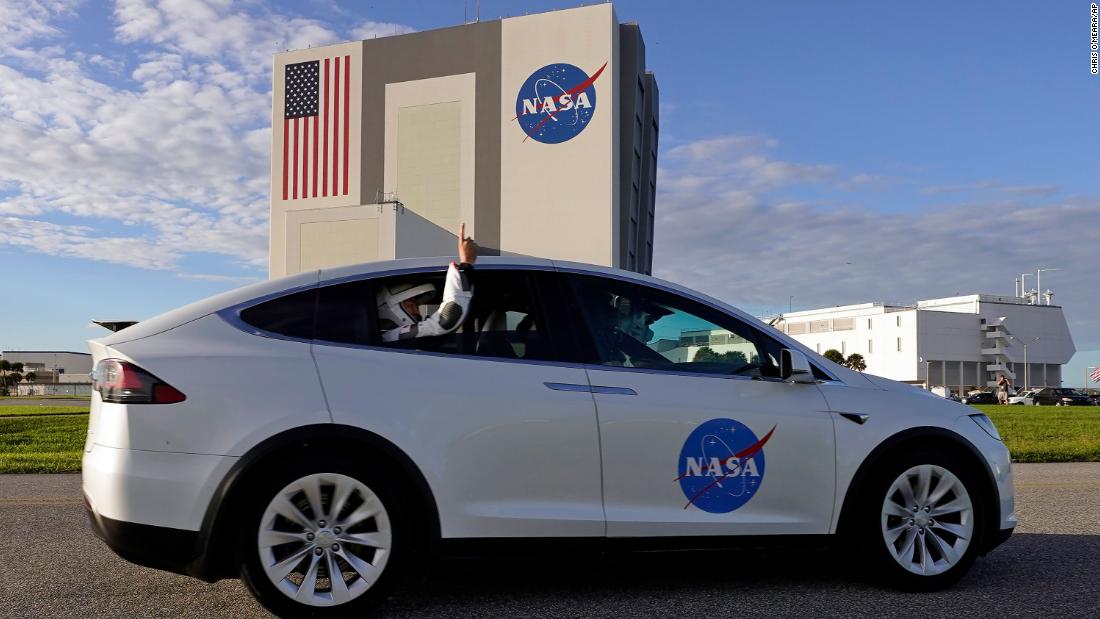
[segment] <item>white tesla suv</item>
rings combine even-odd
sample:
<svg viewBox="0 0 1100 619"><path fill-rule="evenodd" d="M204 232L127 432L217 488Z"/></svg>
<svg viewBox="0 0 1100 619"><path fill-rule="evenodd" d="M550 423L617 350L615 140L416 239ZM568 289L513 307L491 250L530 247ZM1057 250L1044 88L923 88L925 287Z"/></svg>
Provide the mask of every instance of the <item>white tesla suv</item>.
<svg viewBox="0 0 1100 619"><path fill-rule="evenodd" d="M96 364L90 425L83 462L83 489L94 530L116 553L133 562L211 580L238 576L267 608L280 615L360 614L426 559L478 541L567 540L597 549L612 540L635 548L721 546L771 539L819 544L840 540L870 575L904 589L933 590L957 580L977 558L1007 539L1016 524L1009 454L988 417L912 387L833 365L771 327L715 299L657 279L602 267L531 259L483 258L472 275L474 298L462 327L449 335L381 342L378 296L394 286L426 286L419 302L431 306L447 265L442 259L404 260L313 271L224 293L89 342Z"/></svg>

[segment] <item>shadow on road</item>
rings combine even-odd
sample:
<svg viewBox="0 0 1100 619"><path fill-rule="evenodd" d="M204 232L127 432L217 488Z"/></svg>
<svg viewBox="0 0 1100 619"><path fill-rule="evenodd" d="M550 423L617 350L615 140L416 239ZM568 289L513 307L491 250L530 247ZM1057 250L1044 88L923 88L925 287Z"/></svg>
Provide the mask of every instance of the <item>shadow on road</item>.
<svg viewBox="0 0 1100 619"><path fill-rule="evenodd" d="M697 613L727 616L746 612L797 615L873 614L877 616L912 615L916 604L924 615L1028 613L1090 615L1097 613L1096 591L1100 588L1100 536L1072 535L1018 534L994 552L978 560L970 574L950 590L929 594L907 594L873 587L847 569L841 553L827 550L739 551L699 551L542 556L538 555L480 557L441 560L417 588L397 594L382 610L382 615L495 615L525 613L545 615L628 616L680 616Z"/></svg>

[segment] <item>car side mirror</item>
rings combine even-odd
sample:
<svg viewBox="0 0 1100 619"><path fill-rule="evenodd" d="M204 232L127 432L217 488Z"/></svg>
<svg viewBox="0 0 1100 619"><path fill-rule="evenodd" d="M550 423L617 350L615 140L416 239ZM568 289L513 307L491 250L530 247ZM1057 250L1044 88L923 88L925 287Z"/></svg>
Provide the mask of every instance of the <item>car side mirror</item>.
<svg viewBox="0 0 1100 619"><path fill-rule="evenodd" d="M791 349L781 349L780 373L780 377L784 380L795 383L816 383L816 379L813 374L812 368L808 359L802 352Z"/></svg>

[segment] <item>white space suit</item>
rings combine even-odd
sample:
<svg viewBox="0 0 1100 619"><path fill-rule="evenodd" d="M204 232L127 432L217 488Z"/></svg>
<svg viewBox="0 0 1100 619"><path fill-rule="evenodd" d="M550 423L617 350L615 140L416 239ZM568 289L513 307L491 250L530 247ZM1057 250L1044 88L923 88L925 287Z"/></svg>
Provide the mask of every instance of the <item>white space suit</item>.
<svg viewBox="0 0 1100 619"><path fill-rule="evenodd" d="M409 313L401 303L411 300L419 305L425 303L435 296L437 288L432 284L404 287L392 286L380 291L377 296L379 319L391 321L395 326L382 332L382 341L387 342L447 334L459 328L467 314L474 290L468 276L473 267L465 263L459 265L453 262L448 266L441 304L426 318L422 319Z"/></svg>

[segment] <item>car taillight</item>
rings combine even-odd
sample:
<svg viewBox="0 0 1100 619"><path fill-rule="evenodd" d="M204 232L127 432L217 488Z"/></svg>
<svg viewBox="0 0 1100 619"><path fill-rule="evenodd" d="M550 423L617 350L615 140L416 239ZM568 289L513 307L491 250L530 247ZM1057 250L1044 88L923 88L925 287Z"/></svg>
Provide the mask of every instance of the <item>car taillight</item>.
<svg viewBox="0 0 1100 619"><path fill-rule="evenodd" d="M105 359L98 362L92 374L92 388L100 393L104 402L134 404L166 404L182 402L187 398L183 393L144 370L129 362L117 359Z"/></svg>

